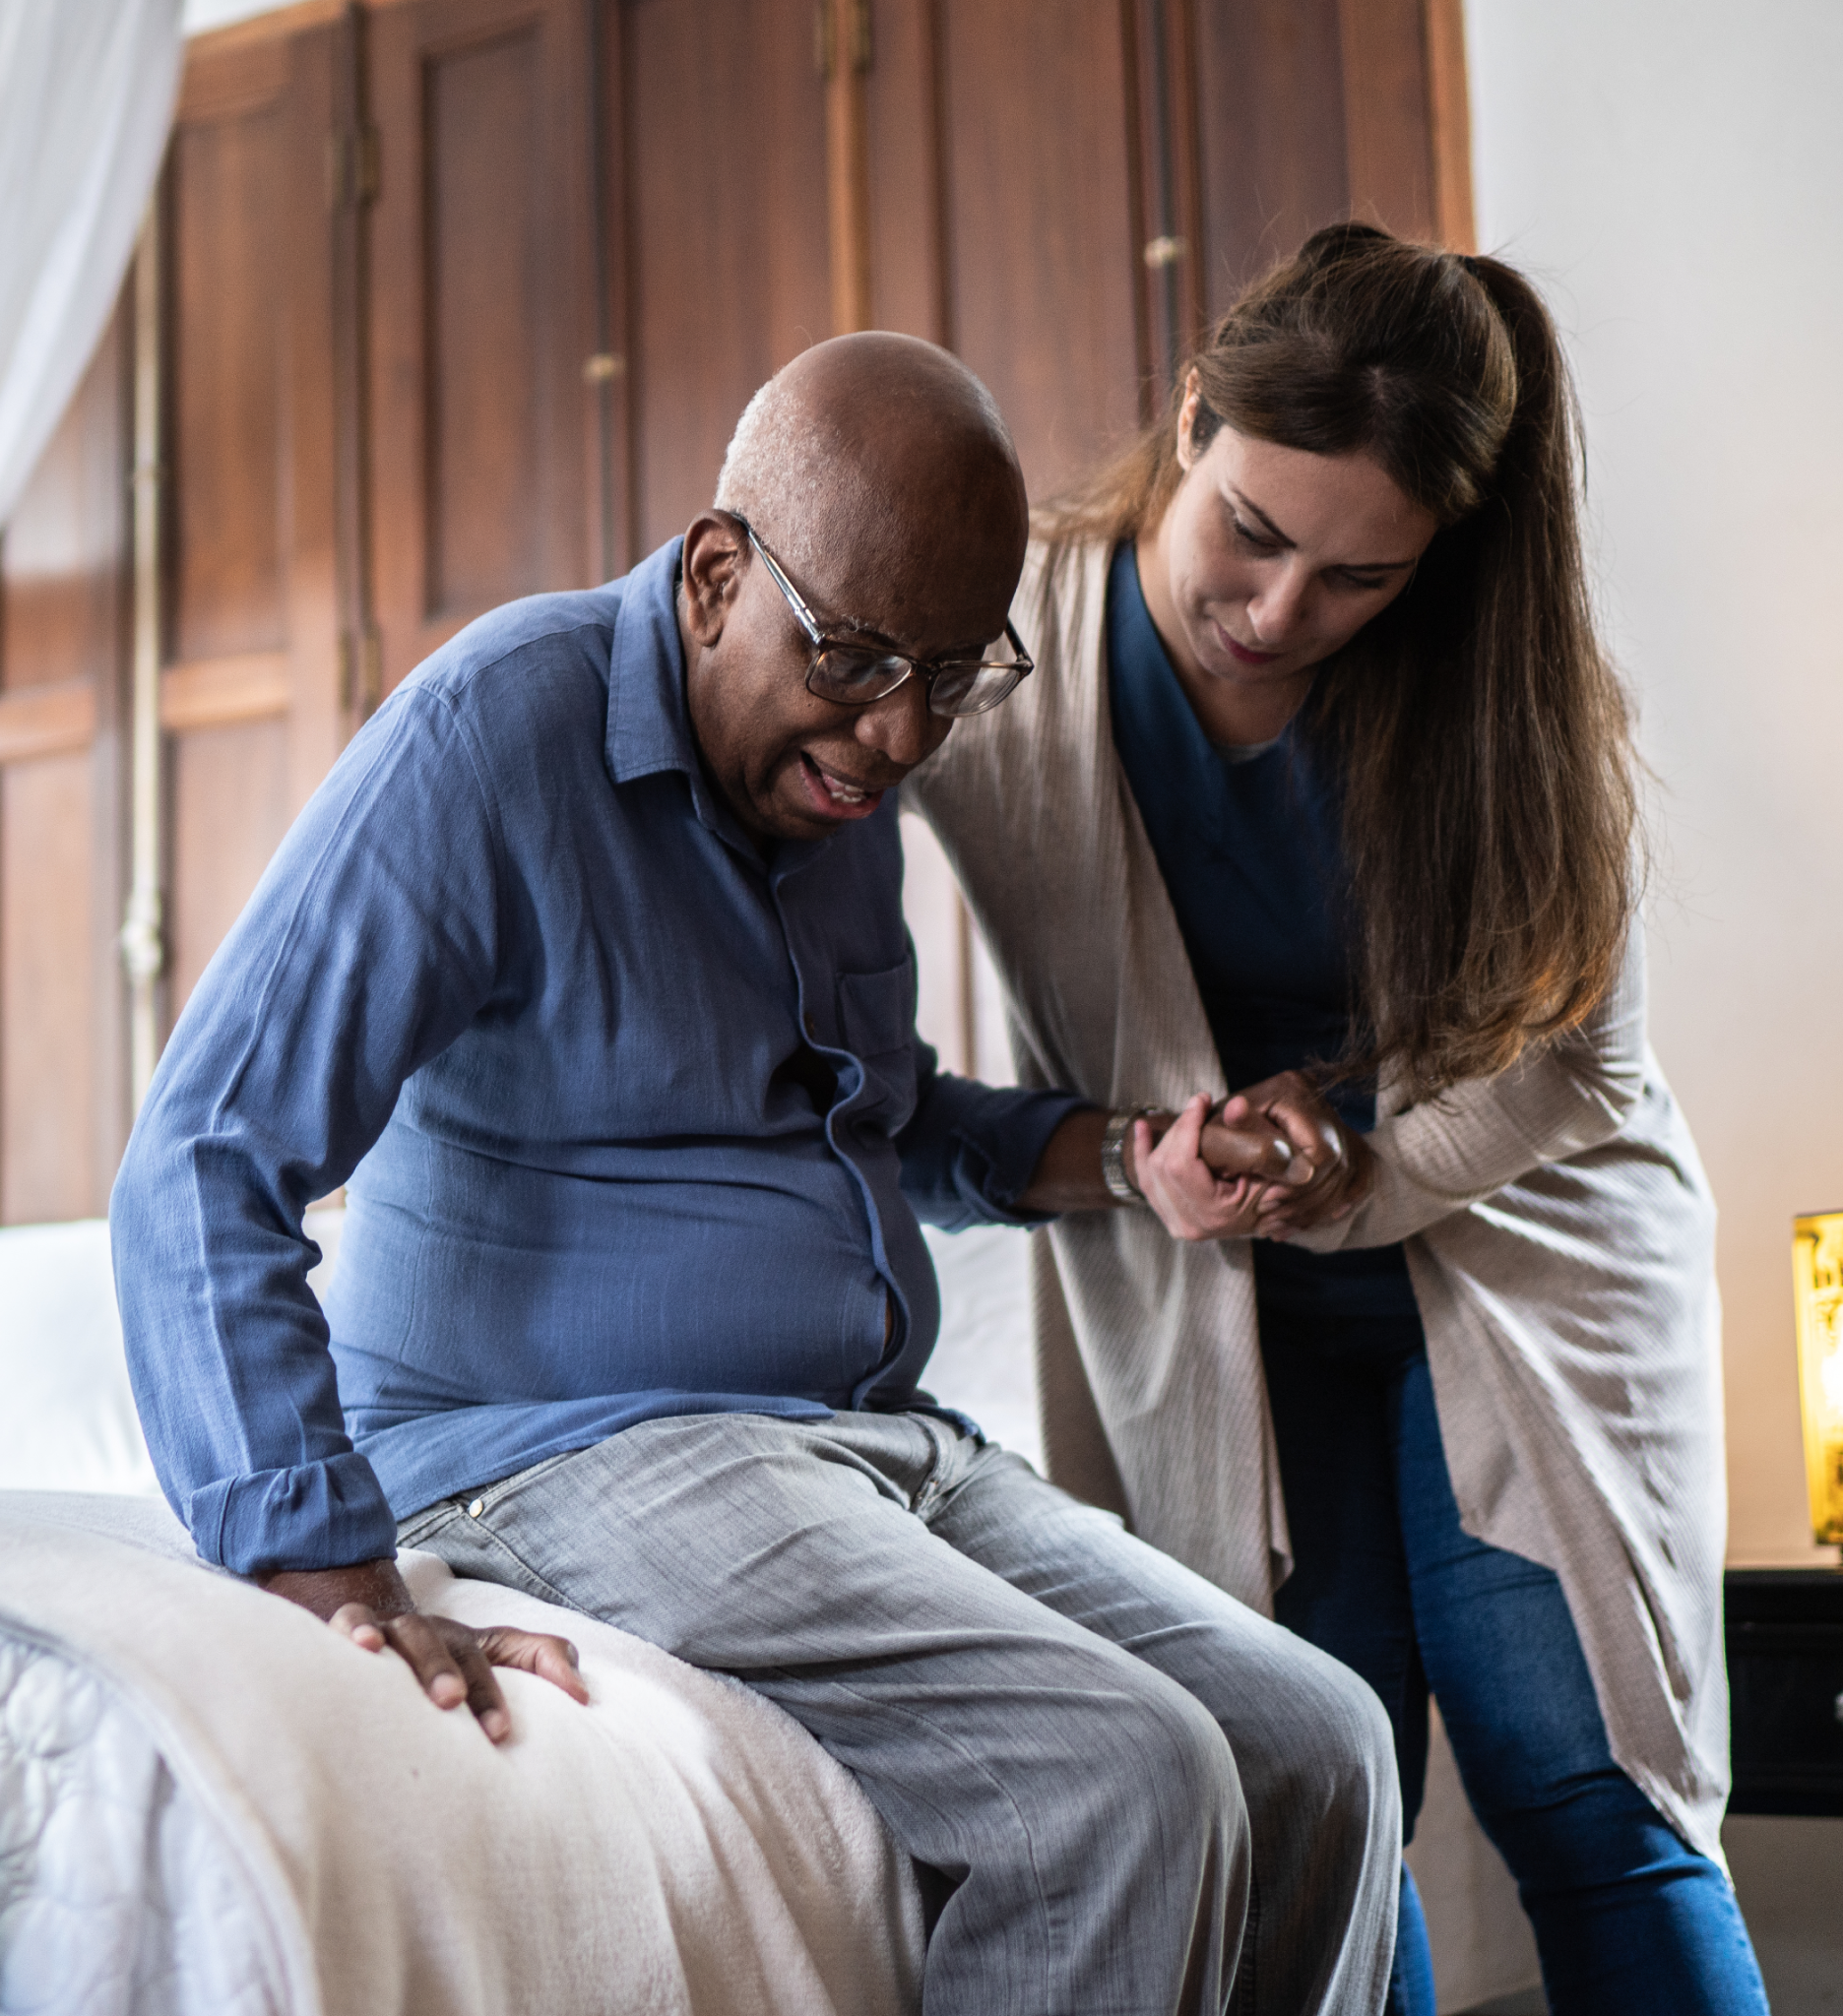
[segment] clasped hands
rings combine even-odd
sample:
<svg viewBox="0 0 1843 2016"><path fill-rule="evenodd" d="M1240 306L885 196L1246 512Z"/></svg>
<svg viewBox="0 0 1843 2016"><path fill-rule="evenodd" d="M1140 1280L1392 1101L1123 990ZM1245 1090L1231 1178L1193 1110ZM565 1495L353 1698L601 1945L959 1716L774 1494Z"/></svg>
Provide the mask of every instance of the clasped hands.
<svg viewBox="0 0 1843 2016"><path fill-rule="evenodd" d="M1342 1122L1317 1091L1298 1072L1284 1072L1215 1104L1199 1094L1163 1127L1144 1117L1135 1122L1125 1172L1174 1237L1194 1241L1248 1236L1280 1239L1346 1217L1367 1194L1373 1178L1373 1157L1364 1137Z"/></svg>

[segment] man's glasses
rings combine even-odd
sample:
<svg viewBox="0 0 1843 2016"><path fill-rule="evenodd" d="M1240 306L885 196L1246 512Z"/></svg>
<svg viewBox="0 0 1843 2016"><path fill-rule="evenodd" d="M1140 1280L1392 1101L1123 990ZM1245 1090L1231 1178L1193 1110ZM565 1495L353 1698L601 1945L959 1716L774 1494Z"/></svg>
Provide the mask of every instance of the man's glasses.
<svg viewBox="0 0 1843 2016"><path fill-rule="evenodd" d="M1013 656L1002 661L985 658L922 661L896 651L849 643L825 636L807 605L746 519L732 513L793 611L808 642L811 656L804 686L817 697L845 706L868 706L890 695L914 675L922 681L928 710L939 717L962 718L986 712L1006 699L1035 667L1008 618L1003 632Z"/></svg>

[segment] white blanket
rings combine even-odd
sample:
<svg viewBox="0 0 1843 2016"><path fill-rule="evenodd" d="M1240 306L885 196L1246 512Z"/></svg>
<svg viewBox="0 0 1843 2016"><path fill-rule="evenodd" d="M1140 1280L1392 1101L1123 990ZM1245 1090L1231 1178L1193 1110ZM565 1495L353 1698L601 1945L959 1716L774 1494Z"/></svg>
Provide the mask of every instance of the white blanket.
<svg viewBox="0 0 1843 2016"><path fill-rule="evenodd" d="M419 1604L468 1620L563 1631L580 1647L590 1708L518 1671L502 1674L516 1734L495 1750L465 1712L436 1712L395 1656L361 1654L302 1611L198 1564L161 1507L13 1492L0 1498L0 2008L52 2011L237 2009L299 2016L499 2016L511 2011L869 2016L918 2008L923 1931L913 1875L857 1786L795 1724L739 1685L698 1672L625 1634L488 1585L455 1582L432 1556L403 1557ZM110 1521L142 1544L90 1529ZM129 1996L137 1970L155 1984Z"/></svg>

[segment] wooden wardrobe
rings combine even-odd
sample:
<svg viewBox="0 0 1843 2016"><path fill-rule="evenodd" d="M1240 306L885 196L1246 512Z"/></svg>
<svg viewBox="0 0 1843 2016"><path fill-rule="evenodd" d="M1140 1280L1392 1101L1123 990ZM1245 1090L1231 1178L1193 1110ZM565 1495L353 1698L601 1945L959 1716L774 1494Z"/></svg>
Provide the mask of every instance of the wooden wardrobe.
<svg viewBox="0 0 1843 2016"><path fill-rule="evenodd" d="M1012 426L1034 493L1055 486L1163 407L1176 358L1241 283L1318 224L1353 213L1461 247L1472 233L1459 0L310 0L193 41L137 311L135 280L0 546L0 1224L100 1213L131 1119L130 1005L118 939L131 876L131 671L136 604L159 626L157 1040L174 1019L287 825L356 725L420 659L480 611L517 595L606 579L681 529L709 498L726 438L752 389L805 345L851 327L898 328L951 346L989 383ZM158 394L158 451L135 463L136 355ZM132 551L137 489L158 538L137 578Z"/></svg>

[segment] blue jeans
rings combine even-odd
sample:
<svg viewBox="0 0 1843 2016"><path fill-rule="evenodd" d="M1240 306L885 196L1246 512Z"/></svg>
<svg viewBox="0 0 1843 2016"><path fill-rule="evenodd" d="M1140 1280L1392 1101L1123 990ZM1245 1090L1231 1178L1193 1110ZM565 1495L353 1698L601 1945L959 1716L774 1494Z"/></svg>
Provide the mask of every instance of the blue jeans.
<svg viewBox="0 0 1843 2016"><path fill-rule="evenodd" d="M1430 1690L1436 1698L1472 1808L1513 1874L1536 1937L1547 1996L1556 2016L1766 2016L1764 1986L1731 1886L1715 1863L1686 1846L1614 1761L1584 1657L1556 1574L1463 1533L1443 1452L1419 1322L1311 1322L1262 1309L1262 1346L1297 1567L1277 1598L1278 1619L1360 1672L1381 1697L1394 1729L1408 1840L1426 1786ZM1398 2016L1433 2016L1433 1984L1425 1919L1406 1869L1389 2009Z"/></svg>

